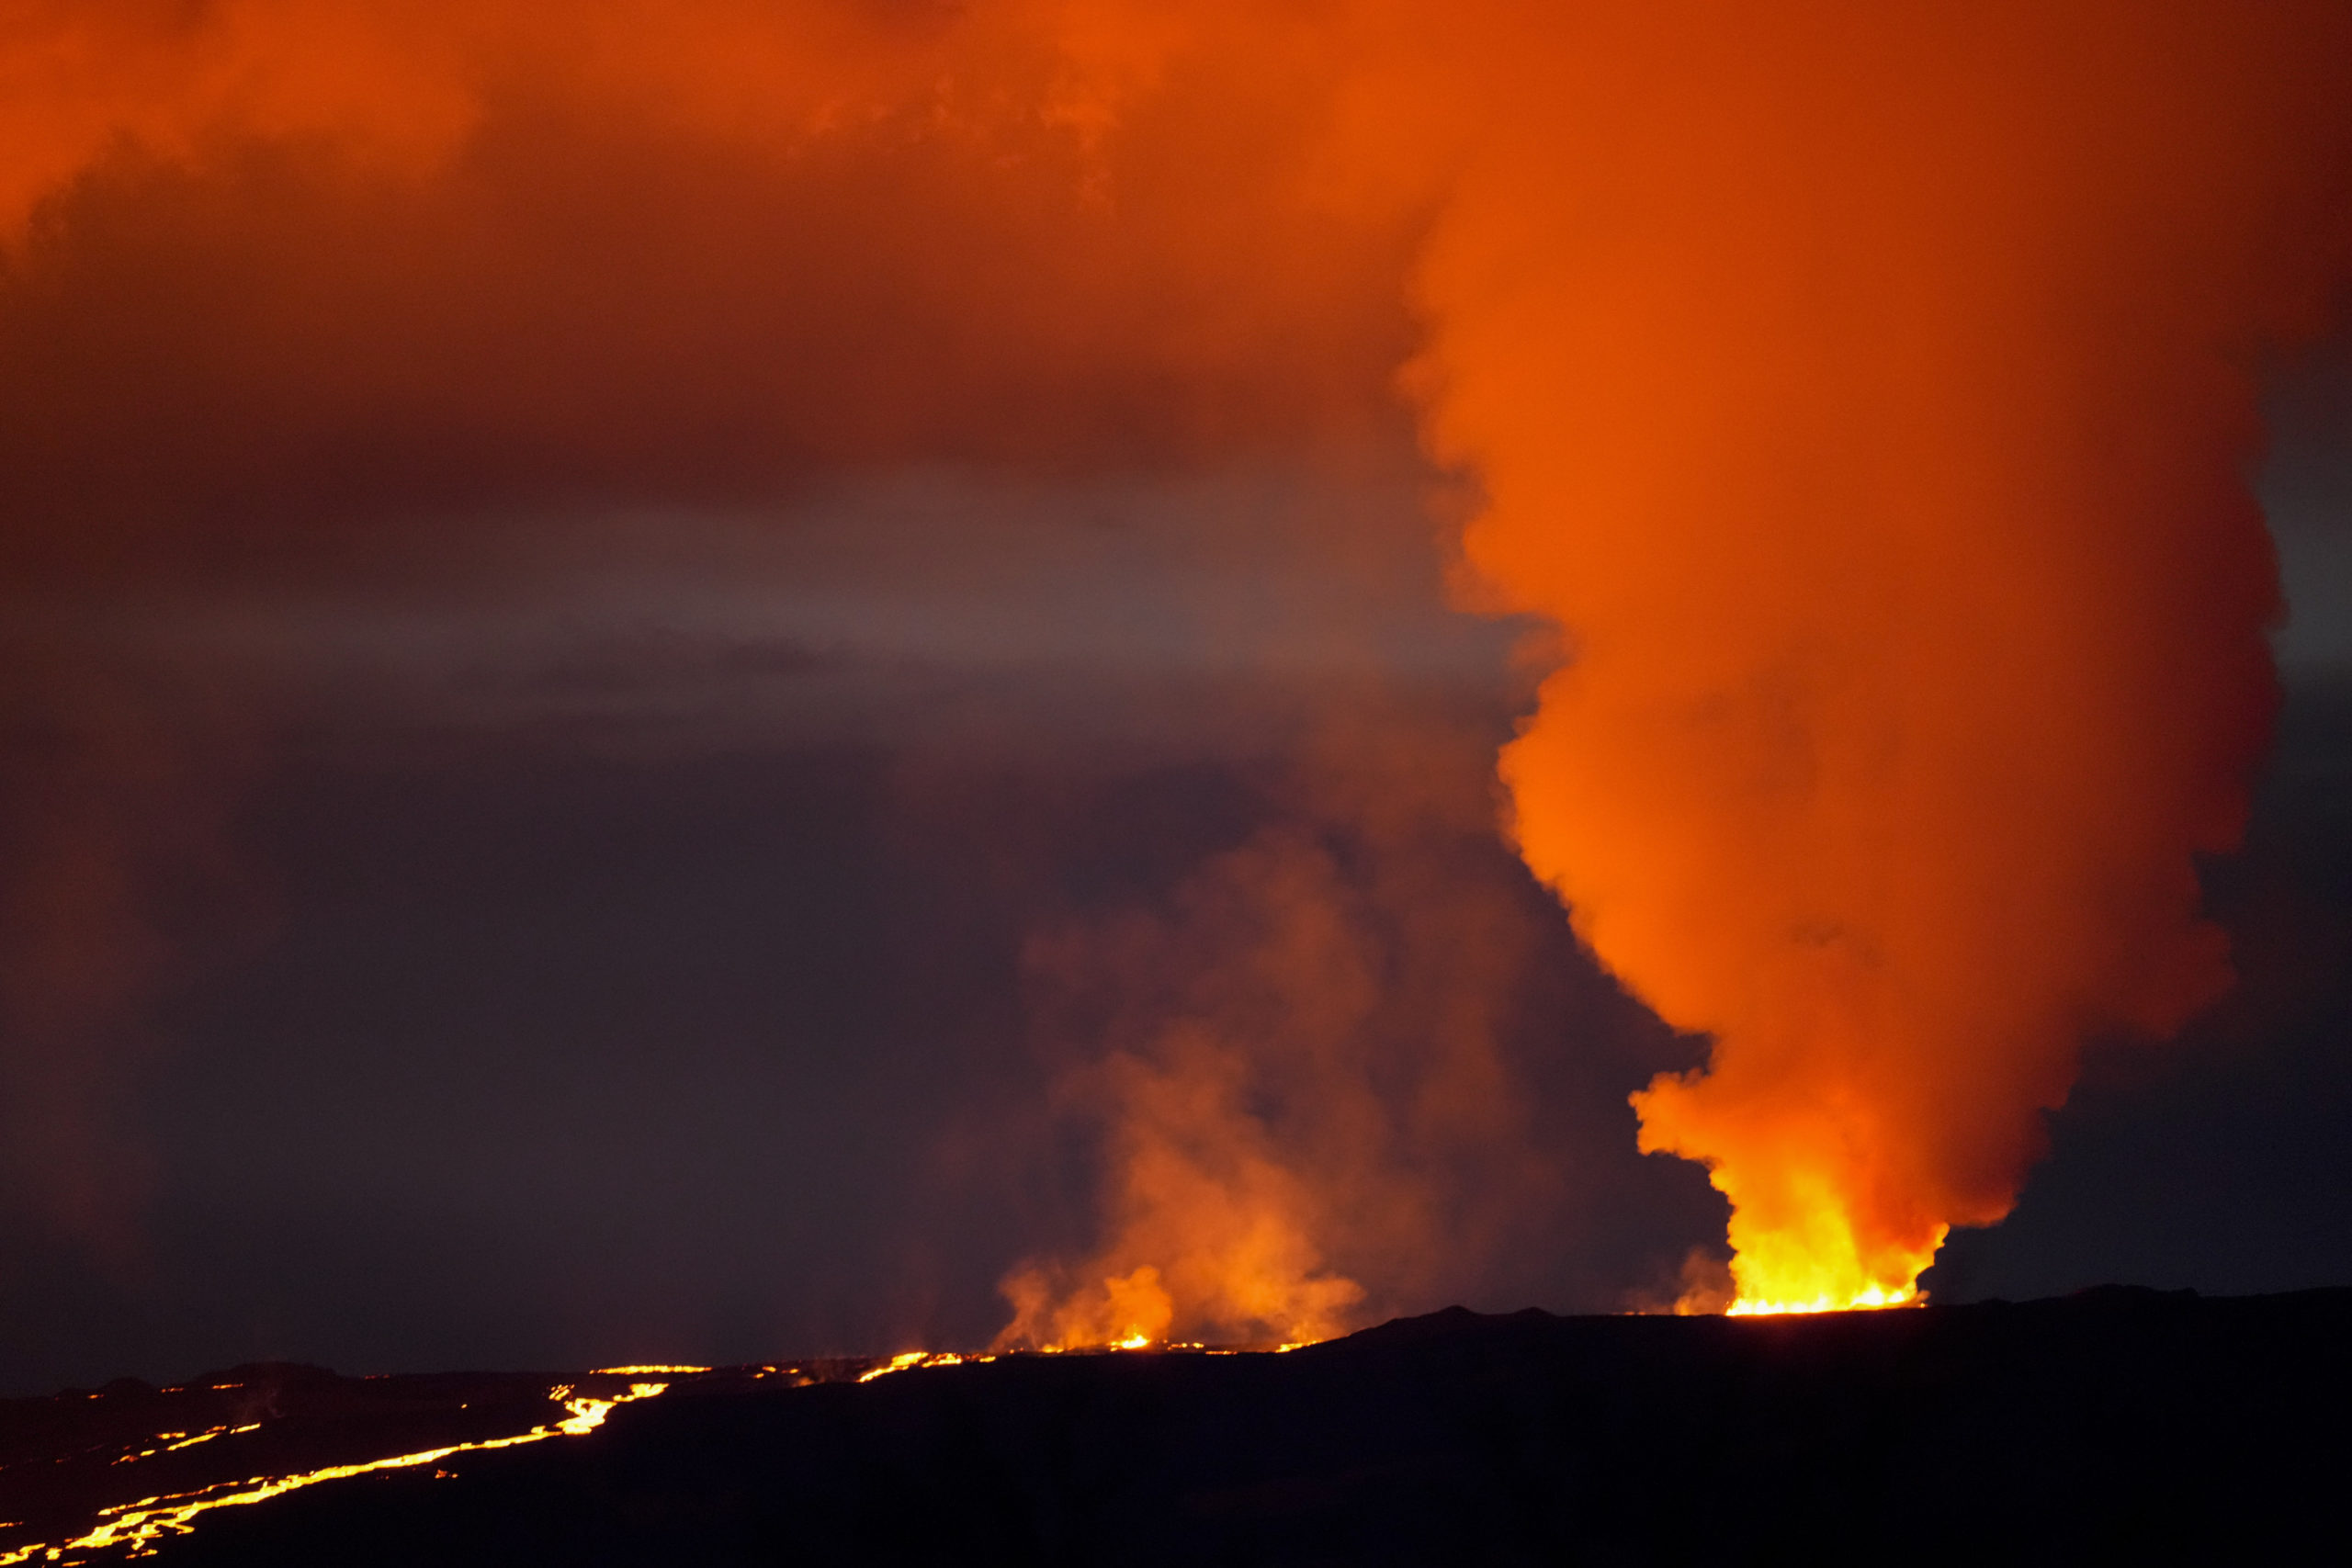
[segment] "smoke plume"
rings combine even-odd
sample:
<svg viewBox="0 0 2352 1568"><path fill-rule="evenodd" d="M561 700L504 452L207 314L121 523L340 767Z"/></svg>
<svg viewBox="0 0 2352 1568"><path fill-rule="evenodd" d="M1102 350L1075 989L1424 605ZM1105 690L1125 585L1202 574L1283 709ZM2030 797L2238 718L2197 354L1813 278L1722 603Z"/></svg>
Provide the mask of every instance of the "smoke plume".
<svg viewBox="0 0 2352 1568"><path fill-rule="evenodd" d="M1100 1133L1099 1244L1078 1258L1031 1258L1003 1281L1014 1315L1001 1343L1056 1347L1178 1340L1300 1342L1325 1338L1479 1274L1515 1213L1550 1205L1555 1168L1529 1146L1527 1120L1501 1039L1532 947L1511 889L1472 848L1492 829L1472 750L1487 743L1479 729L1396 710L1327 729L1304 749L1279 818L1193 872L1160 908L1135 908L1041 935L1028 954L1042 1044L1073 1060L1059 1083L1066 1113Z"/></svg>
<svg viewBox="0 0 2352 1568"><path fill-rule="evenodd" d="M2222 936L2199 918L2196 857L2234 845L2275 698L2264 631L2278 613L2272 552L2248 490L2261 346L2313 329L2342 249L2351 30L2337 6L1693 6L1608 7L1493 20L1471 58L1486 95L1469 160L1419 274L1434 334L1419 372L1439 454L1476 469L1491 501L1464 538L1474 572L1503 604L1557 623L1566 652L1501 765L1524 858L1560 895L1589 948L1671 1023L1714 1038L1705 1070L1661 1077L1636 1097L1644 1148L1702 1161L1729 1201L1738 1305L1819 1308L1906 1299L1951 1226L1992 1224L2008 1212L2091 1034L2165 1035L2230 984Z"/></svg>

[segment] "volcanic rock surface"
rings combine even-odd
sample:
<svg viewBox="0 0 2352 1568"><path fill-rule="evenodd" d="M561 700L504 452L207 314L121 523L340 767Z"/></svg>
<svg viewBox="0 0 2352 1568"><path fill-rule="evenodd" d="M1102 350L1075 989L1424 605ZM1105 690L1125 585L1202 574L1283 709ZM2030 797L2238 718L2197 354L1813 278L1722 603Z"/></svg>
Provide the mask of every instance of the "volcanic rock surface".
<svg viewBox="0 0 2352 1568"><path fill-rule="evenodd" d="M1778 1319L1482 1316L1456 1308L1286 1354L1123 1353L1014 1357L843 1382L867 1362L677 1376L662 1396L616 1407L594 1433L340 1481L202 1517L192 1535L160 1542L165 1563L254 1565L951 1562L1305 1564L1842 1562L2224 1561L2335 1536L2346 1489L2346 1393L2352 1391L2352 1290L2231 1300L2109 1288L2062 1300ZM352 1452L366 1415L313 1379L309 1442ZM387 1387L375 1420L409 1423L387 1454L431 1424ZM10 1438L12 1506L30 1498L28 1439ZM275 1438L276 1463L300 1467L299 1416ZM509 1423L541 1385L518 1379L503 1389Z"/></svg>

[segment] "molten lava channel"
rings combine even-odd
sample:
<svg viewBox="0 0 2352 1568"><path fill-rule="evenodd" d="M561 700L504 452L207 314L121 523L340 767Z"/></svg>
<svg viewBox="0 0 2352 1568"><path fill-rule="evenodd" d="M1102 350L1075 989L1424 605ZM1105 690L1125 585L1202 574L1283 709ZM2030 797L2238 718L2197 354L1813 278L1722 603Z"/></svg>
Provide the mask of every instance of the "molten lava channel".
<svg viewBox="0 0 2352 1568"><path fill-rule="evenodd" d="M1724 1309L1724 1316L1774 1315L1868 1310L1924 1305L1927 1298L1914 1286L1894 1291L1873 1286L1842 1298L1825 1293L1800 1300L1766 1300L1736 1299Z"/></svg>
<svg viewBox="0 0 2352 1568"><path fill-rule="evenodd" d="M575 1395L572 1385L556 1385L548 1395L571 1413L562 1420L540 1425L526 1432L277 1477L260 1477L217 1484L188 1493L156 1495L104 1509L97 1528L62 1543L34 1542L0 1556L0 1568L33 1562L67 1565L89 1561L85 1554L128 1547L131 1556L150 1555L157 1540L192 1532L197 1516L217 1508L254 1504L317 1483L378 1472L432 1464L458 1454L516 1447L554 1438L582 1436L599 1427L616 1405L660 1395L670 1385L664 1382L633 1382L627 1393L605 1399ZM168 1447L184 1447L220 1434L209 1431Z"/></svg>

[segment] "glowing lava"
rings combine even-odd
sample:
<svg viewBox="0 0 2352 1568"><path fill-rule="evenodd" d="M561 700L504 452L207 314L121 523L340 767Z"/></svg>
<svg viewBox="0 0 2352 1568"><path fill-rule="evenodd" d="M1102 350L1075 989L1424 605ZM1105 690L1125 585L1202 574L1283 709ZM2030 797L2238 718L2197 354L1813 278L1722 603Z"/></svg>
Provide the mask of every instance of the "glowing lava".
<svg viewBox="0 0 2352 1568"><path fill-rule="evenodd" d="M1725 1315L1770 1315L1879 1309L1926 1304L1924 1296L1915 1287L1896 1292L1870 1287L1844 1297L1825 1293L1803 1299L1737 1299L1724 1310Z"/></svg>
<svg viewBox="0 0 2352 1568"><path fill-rule="evenodd" d="M960 1365L967 1359L957 1353L914 1350L898 1354L888 1361L859 1375L856 1381L861 1383L869 1382L890 1373L924 1368ZM995 1358L983 1356L970 1359L980 1361L991 1360Z"/></svg>
<svg viewBox="0 0 2352 1568"><path fill-rule="evenodd" d="M1882 1247L1865 1255L1834 1203L1822 1201L1790 1224L1769 1224L1746 1213L1736 1213L1730 1231L1736 1253L1730 1266L1734 1299L1719 1308L1730 1316L1878 1309L1925 1304L1925 1296L1917 1284L1917 1276L1930 1266L1950 1227L1933 1224L1923 1247Z"/></svg>
<svg viewBox="0 0 2352 1568"><path fill-rule="evenodd" d="M69 1565L89 1560L83 1554L128 1546L133 1556L149 1555L164 1538L192 1533L194 1517L211 1509L256 1503L317 1483L376 1472L432 1464L458 1453L512 1448L553 1438L582 1436L599 1427L616 1405L658 1395L669 1386L666 1382L636 1382L624 1393L610 1399L575 1396L571 1385L557 1385L548 1395L571 1412L566 1418L513 1436L464 1443L281 1477L261 1477L218 1484L189 1493L153 1496L104 1510L101 1524L87 1533L61 1544L34 1543L0 1556L0 1566L35 1562ZM219 1435L213 1431L187 1442Z"/></svg>

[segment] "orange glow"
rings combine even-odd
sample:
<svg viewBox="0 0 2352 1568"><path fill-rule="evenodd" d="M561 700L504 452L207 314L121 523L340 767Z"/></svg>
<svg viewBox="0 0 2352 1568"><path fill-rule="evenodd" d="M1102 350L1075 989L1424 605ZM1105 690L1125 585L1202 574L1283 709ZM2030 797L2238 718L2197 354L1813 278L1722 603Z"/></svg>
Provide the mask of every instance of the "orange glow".
<svg viewBox="0 0 2352 1568"><path fill-rule="evenodd" d="M0 1556L0 1568L35 1560L65 1564L85 1560L76 1554L129 1547L133 1557L151 1554L158 1541L192 1532L197 1517L212 1509L254 1504L313 1484L377 1472L433 1464L457 1454L516 1447L554 1438L583 1436L600 1427L616 1405L657 1396L667 1389L666 1382L639 1382L611 1400L575 1395L570 1384L551 1388L548 1398L565 1404L571 1415L524 1433L279 1477L261 1477L224 1483L187 1494L159 1495L103 1510L103 1523L82 1536L62 1543L33 1543Z"/></svg>
<svg viewBox="0 0 2352 1568"><path fill-rule="evenodd" d="M1299 814L1208 860L1159 901L1036 936L1025 954L1037 1038L1070 1063L1057 1087L1057 1108L1100 1130L1097 1205L1091 1244L1029 1258L1002 1281L1012 1318L997 1343L1006 1348L1280 1344L1324 1340L1426 1300L1483 1266L1505 1215L1544 1190L1498 1043L1498 1018L1523 975L1521 886L1492 856L1494 799L1482 776L1490 733L1415 709L1316 732L1286 785Z"/></svg>
<svg viewBox="0 0 2352 1568"><path fill-rule="evenodd" d="M862 1373L857 1380L861 1384L891 1373L933 1365L954 1364L961 1359L950 1353L936 1354L921 1350L913 1350L896 1355L888 1362Z"/></svg>
<svg viewBox="0 0 2352 1568"><path fill-rule="evenodd" d="M1115 1144L1111 1207L1120 1229L1105 1251L1078 1266L1027 1265L1002 1285L1014 1316L997 1341L1000 1348L1139 1348L1166 1342L1180 1326L1243 1337L1323 1338L1345 1330L1347 1313L1363 1294L1357 1283L1326 1269L1312 1234L1319 1198L1313 1183L1272 1143L1267 1127L1240 1105L1249 1064L1243 1054L1205 1040L1179 1038L1153 1055L1114 1056L1104 1077Z"/></svg>
<svg viewBox="0 0 2352 1568"><path fill-rule="evenodd" d="M160 1433L156 1435L159 1439L158 1447L128 1452L110 1461L115 1464L130 1463L162 1453L178 1451L202 1444L222 1436L238 1434L258 1429L259 1422L233 1427L222 1426L192 1435L178 1432Z"/></svg>
<svg viewBox="0 0 2352 1568"><path fill-rule="evenodd" d="M956 1352L933 1352L915 1350L898 1354L883 1364L867 1370L857 1377L858 1383L869 1382L896 1372L971 1364L975 1365L991 1363L1000 1358L993 1354L967 1355ZM1045 1348L1048 1353L1059 1352L1060 1347Z"/></svg>
<svg viewBox="0 0 2352 1568"><path fill-rule="evenodd" d="M1924 1304L1924 1300L1915 1288L1894 1293L1871 1286L1856 1292L1843 1295L1826 1293L1804 1299L1737 1299L1724 1310L1726 1316L1770 1315L1878 1309Z"/></svg>
<svg viewBox="0 0 2352 1568"><path fill-rule="evenodd" d="M1501 765L1519 846L1594 953L1671 1024L1713 1041L1707 1064L1635 1093L1642 1149L1700 1161L1729 1202L1735 1311L1807 1311L1908 1303L1951 1226L1993 1224L2009 1212L2088 1035L2163 1037L2230 984L2222 935L2200 918L2195 857L2234 845L2274 698L2264 629L2278 609L2271 550L2244 480L2259 433L2248 365L2264 341L2305 331L2344 239L2317 174L2344 157L2344 95L2312 61L2347 59L2340 11L2190 5L1751 7L1672 5L1483 15L1452 39L1482 96L1462 177L1420 277L1433 339L1417 376L1436 451L1478 474L1488 498L1464 547L1484 601L1557 626L1556 669Z"/></svg>

